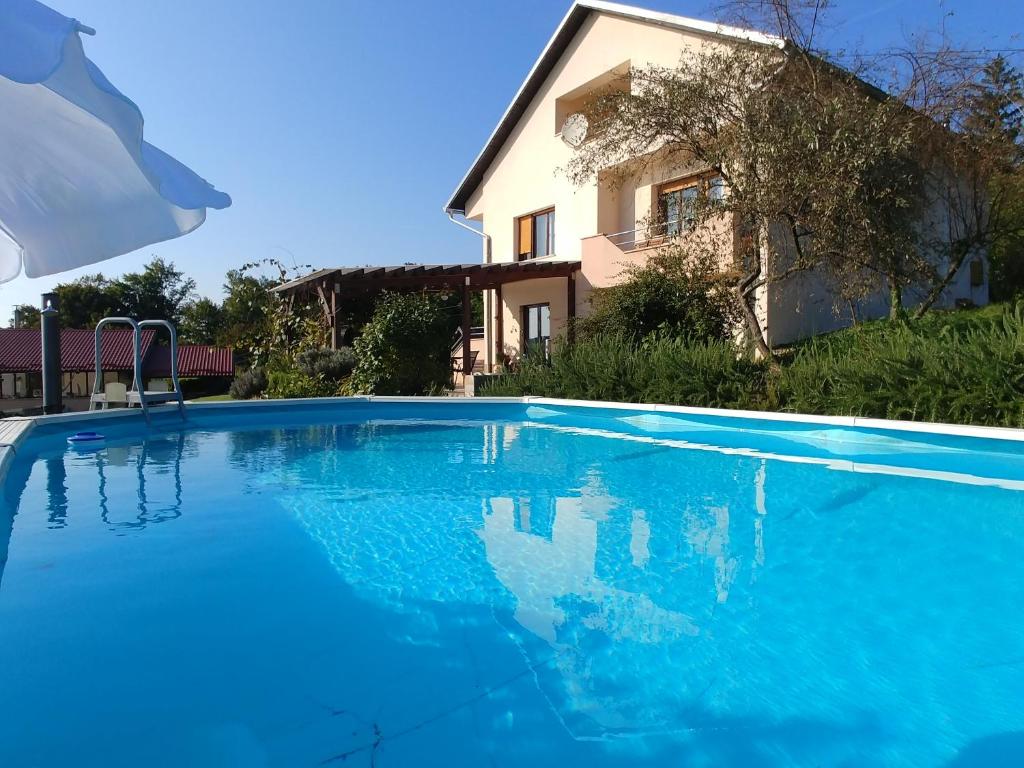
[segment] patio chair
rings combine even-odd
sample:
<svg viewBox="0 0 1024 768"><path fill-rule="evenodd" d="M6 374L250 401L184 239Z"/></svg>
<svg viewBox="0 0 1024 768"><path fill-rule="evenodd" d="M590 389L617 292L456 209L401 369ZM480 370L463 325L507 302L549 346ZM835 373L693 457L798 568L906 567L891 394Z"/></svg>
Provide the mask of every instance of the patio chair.
<svg viewBox="0 0 1024 768"><path fill-rule="evenodd" d="M117 382L107 382L104 388L104 400L101 408L106 409L114 405L127 407L127 388L125 384Z"/></svg>
<svg viewBox="0 0 1024 768"><path fill-rule="evenodd" d="M147 383L147 392L169 392L170 390L168 386L166 378L151 379Z"/></svg>
<svg viewBox="0 0 1024 768"><path fill-rule="evenodd" d="M463 359L461 355L452 357L452 370L456 373L463 373L462 366ZM479 352L475 350L470 353L469 369L470 373L474 370Z"/></svg>

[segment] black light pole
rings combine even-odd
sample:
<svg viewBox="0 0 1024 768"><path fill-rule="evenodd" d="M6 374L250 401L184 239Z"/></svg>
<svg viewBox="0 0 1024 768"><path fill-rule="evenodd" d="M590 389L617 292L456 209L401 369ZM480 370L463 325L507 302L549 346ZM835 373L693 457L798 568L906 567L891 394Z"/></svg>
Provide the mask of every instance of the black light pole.
<svg viewBox="0 0 1024 768"><path fill-rule="evenodd" d="M62 413L61 370L60 330L57 293L47 293L42 295L41 324L43 414Z"/></svg>

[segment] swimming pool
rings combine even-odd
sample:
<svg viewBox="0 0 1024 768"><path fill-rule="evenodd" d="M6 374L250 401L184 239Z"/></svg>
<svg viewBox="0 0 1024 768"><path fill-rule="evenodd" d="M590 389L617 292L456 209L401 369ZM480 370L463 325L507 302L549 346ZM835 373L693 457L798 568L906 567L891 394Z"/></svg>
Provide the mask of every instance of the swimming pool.
<svg viewBox="0 0 1024 768"><path fill-rule="evenodd" d="M0 766L92 766L984 766L1022 764L1024 734L1024 442L861 426L852 420L773 420L729 417L682 409L580 407L555 401L394 402L383 399L271 405L190 407L187 424L160 413L148 429L137 414L73 420L40 418L8 466L0 517ZM65 438L87 428L107 435L99 450L72 449Z"/></svg>

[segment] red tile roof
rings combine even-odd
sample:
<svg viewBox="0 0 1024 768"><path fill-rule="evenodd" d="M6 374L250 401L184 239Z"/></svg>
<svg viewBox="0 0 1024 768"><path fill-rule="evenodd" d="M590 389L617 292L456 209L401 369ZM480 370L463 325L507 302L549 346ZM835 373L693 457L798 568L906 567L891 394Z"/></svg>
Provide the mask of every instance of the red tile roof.
<svg viewBox="0 0 1024 768"><path fill-rule="evenodd" d="M206 376L234 376L233 351L229 349L202 345L179 345L178 350L179 377ZM154 346L146 359L144 370L145 377L170 376L170 347Z"/></svg>
<svg viewBox="0 0 1024 768"><path fill-rule="evenodd" d="M39 329L0 329L0 373L21 373L41 371L41 341ZM86 372L95 370L94 331L82 329L61 329L61 367L63 372ZM132 331L127 329L110 329L103 332L102 364L105 371L131 371L133 366ZM153 342L155 330L143 330L141 338L141 352L144 360Z"/></svg>

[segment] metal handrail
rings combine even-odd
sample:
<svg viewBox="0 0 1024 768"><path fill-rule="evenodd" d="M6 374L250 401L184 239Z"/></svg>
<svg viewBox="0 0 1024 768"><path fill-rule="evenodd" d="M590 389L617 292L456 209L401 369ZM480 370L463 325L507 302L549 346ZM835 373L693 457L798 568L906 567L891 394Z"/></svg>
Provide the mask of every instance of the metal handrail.
<svg viewBox="0 0 1024 768"><path fill-rule="evenodd" d="M463 332L461 327L458 327L453 334L453 338L450 349L453 356L463 343Z"/></svg>
<svg viewBox="0 0 1024 768"><path fill-rule="evenodd" d="M638 243L648 243L653 240L657 240L669 237L674 237L682 234L689 230L690 224L688 219L681 218L649 225L606 235L604 236L615 245L624 250L629 250L636 247ZM677 225L677 230L670 234L669 229L673 225ZM619 239L629 235L633 235L632 239ZM643 233L643 237L636 237L637 233Z"/></svg>
<svg viewBox="0 0 1024 768"><path fill-rule="evenodd" d="M102 331L104 326L117 323L130 325L133 331L133 386L136 391L142 391L141 372L141 339L140 326L134 319L126 317L107 317L102 319L97 323L95 331L95 375L93 391L93 395L99 395L103 383L102 358ZM145 401L142 398L141 403L144 415L148 417ZM90 410L92 407L92 402L90 402Z"/></svg>
<svg viewBox="0 0 1024 768"><path fill-rule="evenodd" d="M137 397L144 416L148 423L149 419L147 396L142 379L141 331L145 327L163 327L169 332L171 347L171 376L173 388L172 394L177 398L180 416L185 419L185 410L178 372L178 349L176 329L173 324L165 320L147 320L139 321L126 317L108 317L100 320L97 324L95 332L95 377L90 407L91 411L103 385L102 356L102 331L104 326L117 323L126 324L133 328L133 378L132 391ZM157 402L166 402L167 398L158 398L154 395ZM132 402L130 397L127 405L131 406Z"/></svg>
<svg viewBox="0 0 1024 768"><path fill-rule="evenodd" d="M178 347L176 329L174 325L166 320L153 319L140 321L136 324L140 330L147 327L163 327L168 331L170 338L171 375L173 391L177 396L180 414L185 417L183 398L178 375ZM140 395L140 402L144 402L145 394L144 390Z"/></svg>

